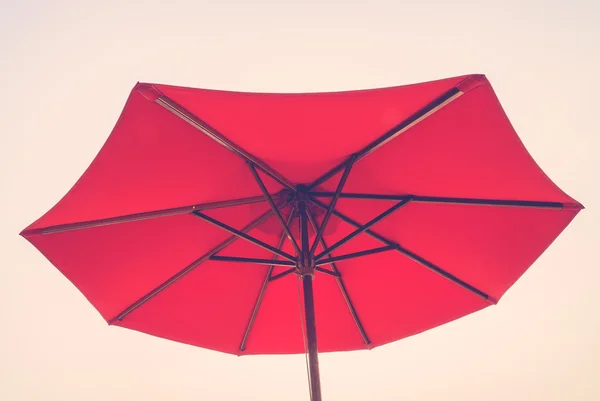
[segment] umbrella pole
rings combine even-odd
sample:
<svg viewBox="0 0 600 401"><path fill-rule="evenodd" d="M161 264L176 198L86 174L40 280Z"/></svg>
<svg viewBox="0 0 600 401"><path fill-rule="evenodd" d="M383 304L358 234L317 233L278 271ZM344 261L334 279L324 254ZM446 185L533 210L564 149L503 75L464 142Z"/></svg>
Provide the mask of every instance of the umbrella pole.
<svg viewBox="0 0 600 401"><path fill-rule="evenodd" d="M308 349L309 365L309 374L311 397L311 401L321 401L321 393L316 329L315 320L314 298L312 282L314 275L315 264L311 256L309 240L308 227L307 196L303 191L299 191L298 210L300 215L301 235L302 239L301 244L301 249L302 253L299 262L299 269L302 277L304 297L304 308L306 327L306 337Z"/></svg>
<svg viewBox="0 0 600 401"><path fill-rule="evenodd" d="M308 346L309 362L309 369L311 392L311 401L321 401L321 393L317 341L314 310L314 303L312 283L313 275L303 275L304 304L306 323L306 334Z"/></svg>

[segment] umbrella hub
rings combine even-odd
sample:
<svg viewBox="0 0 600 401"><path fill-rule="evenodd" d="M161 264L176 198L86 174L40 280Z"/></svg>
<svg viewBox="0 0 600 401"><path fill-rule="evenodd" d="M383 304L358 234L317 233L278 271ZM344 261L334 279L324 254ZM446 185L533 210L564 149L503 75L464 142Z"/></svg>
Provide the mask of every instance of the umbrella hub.
<svg viewBox="0 0 600 401"><path fill-rule="evenodd" d="M293 214L288 226L292 234L300 239L301 231L300 217L297 206L298 198L298 192L294 191L285 192L285 197L290 201L289 205L279 209L282 216L286 221L292 212ZM281 232L281 224L275 219L270 219L257 227L257 230L270 235L279 235ZM311 202L306 202L306 207L309 214L320 224L325 213L323 209ZM336 218L332 218L327 225L324 234L327 235L335 234L339 226L340 220ZM261 203L257 203L250 206L256 216L264 211L265 206ZM307 227L310 239L313 239L316 234L312 225L310 223Z"/></svg>
<svg viewBox="0 0 600 401"><path fill-rule="evenodd" d="M315 265L314 256L307 252L303 252L298 258L296 269L297 270L296 274L300 276L314 276L315 269Z"/></svg>

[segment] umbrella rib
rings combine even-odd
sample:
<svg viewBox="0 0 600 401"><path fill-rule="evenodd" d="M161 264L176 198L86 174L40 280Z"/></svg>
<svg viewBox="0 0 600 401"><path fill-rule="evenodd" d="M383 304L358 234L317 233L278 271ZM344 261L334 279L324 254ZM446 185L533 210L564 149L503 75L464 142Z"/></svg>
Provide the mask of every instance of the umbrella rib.
<svg viewBox="0 0 600 401"><path fill-rule="evenodd" d="M126 308L108 322L112 324L116 320L121 321L128 315L140 307L186 275L203 263L210 259L210 257L224 249L236 241L240 237L233 235L227 239L180 271L149 292ZM263 223L271 217L273 212L269 210L245 226L241 231L246 232L251 230Z"/></svg>
<svg viewBox="0 0 600 401"><path fill-rule="evenodd" d="M336 282L344 300L347 306L357 328L365 344L369 346L371 342L367 335L363 325L358 316L347 290L340 272L335 262L331 262L331 267L334 273ZM318 225L312 213L308 209L307 211L308 219L314 231L318 232ZM320 239L320 243L323 249L327 249L326 241L322 236ZM331 274L331 272L316 266L315 270L328 274ZM328 253L327 254L328 257L333 256Z"/></svg>
<svg viewBox="0 0 600 401"><path fill-rule="evenodd" d="M265 185L259 175L253 163L249 162L248 163L249 168L254 178L274 213L282 227L284 231L284 233L288 238L292 244L297 254L300 255L301 251L296 241L289 230L288 223L285 222L279 210L275 204Z"/></svg>
<svg viewBox="0 0 600 401"><path fill-rule="evenodd" d="M295 191L294 185L282 175L255 156L251 154L234 143L189 111L167 96L162 94L154 101L201 132L218 143L239 156L248 162L255 164L261 170L284 186Z"/></svg>
<svg viewBox="0 0 600 401"><path fill-rule="evenodd" d="M236 229L220 221L200 212L196 211L191 213L207 222L212 224L232 234L258 246L282 257L290 261L295 262L296 258L286 252L280 250L256 238L249 235L242 231ZM270 213L273 213L272 209Z"/></svg>
<svg viewBox="0 0 600 401"><path fill-rule="evenodd" d="M341 277L341 273L337 272L330 270L325 269L319 266L316 266L315 268L315 272L316 271L335 277Z"/></svg>
<svg viewBox="0 0 600 401"><path fill-rule="evenodd" d="M108 218L52 226L44 228L27 230L22 233L22 235L47 235L51 234L84 229L110 225L132 222L156 218L173 216L183 214L187 214L196 211L208 210L257 203L264 202L265 199L260 195L255 197L251 197L199 204L139 213L131 214ZM281 192L275 195L277 199L282 196Z"/></svg>
<svg viewBox="0 0 600 401"><path fill-rule="evenodd" d="M415 261L428 269L481 298L493 304L496 301L486 293L471 285L434 264L394 242L375 232L367 228L364 232L375 239L383 243L391 248L392 246L398 252L407 257ZM345 222L357 228L362 225L349 217L336 210L334 210L333 214ZM313 198L310 198L310 201L317 206L325 210L328 206Z"/></svg>
<svg viewBox="0 0 600 401"><path fill-rule="evenodd" d="M384 252L385 252L399 248L395 245L392 244L383 246L365 250L342 255L319 259L316 263L316 266L320 266L340 261L362 257Z"/></svg>
<svg viewBox="0 0 600 401"><path fill-rule="evenodd" d="M271 280L271 276L274 269L276 258L277 260L277 255L274 255L272 262L268 269L267 273L263 282L259 293L247 325L241 342L239 348L240 351L245 351L247 342L256 318L264 297L268 284ZM277 247L279 250L283 247L287 234L285 230L283 230ZM289 226L294 214L295 208L293 206L285 226Z"/></svg>
<svg viewBox="0 0 600 401"><path fill-rule="evenodd" d="M355 163L387 143L447 105L465 93L455 86L407 118L377 139L372 142L352 156L356 156ZM334 176L344 168L346 162L343 162L324 174L310 185L308 189L313 189L325 182Z"/></svg>
<svg viewBox="0 0 600 401"><path fill-rule="evenodd" d="M254 264L265 265L288 266L294 266L297 264L294 262L282 260L278 260L258 258L243 257L229 256L224 256L214 255L209 258L213 261L226 262L241 263Z"/></svg>
<svg viewBox="0 0 600 401"><path fill-rule="evenodd" d="M314 241L310 250L310 255L314 256L316 249L319 244L322 237L325 229L329 221L332 212L335 206L349 175L355 159L356 157L352 156L346 163L342 177L341 177L336 190L330 203L322 222L321 226L317 232L316 237Z"/></svg>
<svg viewBox="0 0 600 401"><path fill-rule="evenodd" d="M338 196L341 198L370 200L400 200L409 199L413 202L426 203L457 204L491 206L502 206L523 207L538 208L561 209L574 206L570 204L564 204L559 202L541 201L521 200L499 199L469 198L408 195L375 194L365 193L343 193ZM315 198L323 197L328 198L336 196L334 192L310 192L309 195Z"/></svg>
<svg viewBox="0 0 600 401"><path fill-rule="evenodd" d="M335 243L315 257L315 260L318 261L323 258L326 254L330 253L363 232L367 230L375 224L380 221L384 219L400 208L407 204L412 198L405 198L400 201L394 205L365 224L363 225L359 225L356 230L346 236Z"/></svg>
<svg viewBox="0 0 600 401"><path fill-rule="evenodd" d="M297 267L294 267L276 275L269 278L269 282L275 281L288 275L294 273L298 271Z"/></svg>

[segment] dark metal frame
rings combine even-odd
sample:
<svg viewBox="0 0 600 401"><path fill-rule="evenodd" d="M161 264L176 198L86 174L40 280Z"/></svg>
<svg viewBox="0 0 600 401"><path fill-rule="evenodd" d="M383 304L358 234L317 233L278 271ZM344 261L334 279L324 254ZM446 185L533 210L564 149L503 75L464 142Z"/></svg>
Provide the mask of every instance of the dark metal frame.
<svg viewBox="0 0 600 401"><path fill-rule="evenodd" d="M261 305L268 285L273 279L272 275L275 265L274 263L270 265L262 285L247 326L244 335L240 344L239 349L242 353L246 349L246 345L252 328ZM281 249L284 245L285 239L289 230L284 229L281 234L277 249ZM286 225L288 227L294 215L295 207L290 212ZM277 261L277 255L273 255L273 261ZM293 272L294 268L287 271Z"/></svg>
<svg viewBox="0 0 600 401"><path fill-rule="evenodd" d="M344 198L353 199L376 200L385 200L408 201L420 203L439 203L465 205L500 206L515 207L549 208L552 209L561 209L566 206L559 202L530 201L526 200L509 200L468 198L424 196L408 195L379 194L357 193L346 193L338 194L330 192L310 192L309 195L313 198Z"/></svg>
<svg viewBox="0 0 600 401"><path fill-rule="evenodd" d="M244 257L226 256L213 255L209 259L213 261L229 262L236 263L246 263L263 265L276 266L296 266L296 263L291 261L278 260L274 259L268 259L252 258Z"/></svg>
<svg viewBox="0 0 600 401"><path fill-rule="evenodd" d="M78 230L131 222L178 215L184 214L188 214L194 211L202 211L216 209L259 203L265 201L264 197L259 196L243 198L230 200L192 205L146 212L95 220L59 225L38 229L33 229L22 232L25 235L45 235ZM278 201L282 198L287 198L287 192L283 191L276 194L272 195L273 199Z"/></svg>
<svg viewBox="0 0 600 401"><path fill-rule="evenodd" d="M344 185L348 177L355 160L354 154L346 163L344 167L344 172L338 184L336 191L333 195L328 208L322 222L321 226L318 231L314 242L310 250L310 254L314 256L315 251L321 240L325 229L328 223L332 213L335 207L336 203L340 196Z"/></svg>
<svg viewBox="0 0 600 401"><path fill-rule="evenodd" d="M228 239L170 278L111 319L111 323L121 320L197 267L206 261L255 264L269 266L239 347L240 353L245 350L253 326L269 283L293 274L301 278L304 292L304 314L308 352L311 401L321 401L317 340L312 281L317 272L335 279L358 330L367 348L371 348L371 342L347 291L336 263L342 261L390 251L394 251L415 261L431 271L492 304L497 302L486 293L420 256L372 230L372 226L410 202L447 203L467 205L547 208L563 209L569 205L553 202L420 196L412 194L368 194L344 193L343 188L354 164L446 105L464 94L455 87L440 96L309 185L295 185L265 163L240 147L167 96L161 95L154 101L198 130L245 160L263 196L152 212L37 230L36 234L46 234L184 213L189 213L232 234ZM266 201L271 209L240 230L209 216L201 211L217 207L225 207L252 203ZM342 198L384 200L391 200L397 203L365 224L360 223L336 210L336 202ZM243 239L272 253L272 259L217 255L239 238ZM252 236L247 233L273 216L277 218L282 227L282 233L278 245L273 246ZM363 232L382 243L380 247L335 256L331 253ZM328 247L323 237L326 227L332 216L354 227L355 231ZM270 194L260 176L257 168L287 188L278 194ZM335 192L320 192L316 188L342 171L341 177ZM309 208L309 203L325 211L321 224L317 224ZM295 239L289 227L290 223L295 216L299 218L300 239ZM296 251L294 256L282 250L286 237ZM286 222L281 211L290 204L294 205ZM309 245L309 223L316 234L315 241ZM290 268L276 275L272 274L275 266L286 266ZM322 203L316 198L330 198L329 204ZM323 250L315 256L318 246Z"/></svg>
<svg viewBox="0 0 600 401"><path fill-rule="evenodd" d="M263 194L281 225L283 229L285 234L292 244L297 254L301 252L299 247L296 241L289 230L288 223L285 222L271 195L269 194L265 185L257 172L254 164L248 161L248 165L253 176Z"/></svg>
<svg viewBox="0 0 600 401"><path fill-rule="evenodd" d="M316 266L320 266L337 262L345 260L358 258L371 255L388 251L398 248L394 245L387 245L385 246L379 247L361 251L351 253L342 255L335 257L324 258L316 261L315 264Z"/></svg>
<svg viewBox="0 0 600 401"><path fill-rule="evenodd" d="M330 264L333 273L336 274L335 279L353 319L366 346L370 348L371 341L369 339L353 305L347 291L340 273L336 265L335 261L331 261ZM308 218L314 232L318 232L319 228L317 223L310 211L308 213ZM320 244L323 249L327 249L328 248L325 240L321 236ZM314 269L320 272L327 272L318 266ZM328 257L332 256L328 253L326 253Z"/></svg>
<svg viewBox="0 0 600 401"><path fill-rule="evenodd" d="M363 231L368 235L386 245L390 250L394 250L415 261L432 271L447 279L455 284L485 300L494 303L496 302L487 294L462 280L418 255L402 247L398 244L371 230L369 229ZM334 215L344 222L353 226L358 229L362 228L362 225L345 215L337 211L334 211ZM313 198L312 197L310 202L323 209L327 209L327 206ZM383 251L384 247L380 248L375 248Z"/></svg>
<svg viewBox="0 0 600 401"><path fill-rule="evenodd" d="M116 316L108 321L112 323L123 320L126 316L144 304L169 287L177 281L208 260L213 256L235 242L240 237L233 235L227 239L180 271L162 283L151 291L129 306ZM245 233L257 227L271 217L273 213L272 210L264 213L244 227L240 232ZM284 205L288 205L286 201Z"/></svg>
<svg viewBox="0 0 600 401"><path fill-rule="evenodd" d="M191 213L198 217L199 217L205 221L214 225L234 235L258 246L262 248L280 256L290 261L295 262L296 258L293 256L262 241L230 226L199 211L195 211Z"/></svg>
<svg viewBox="0 0 600 401"><path fill-rule="evenodd" d="M455 87L449 90L416 112L368 145L352 156L355 162L360 160L395 138L410 128L456 99L464 93ZM341 163L314 181L309 187L310 191L328 180L344 169L346 163Z"/></svg>
<svg viewBox="0 0 600 401"><path fill-rule="evenodd" d="M182 119L207 136L239 156L246 161L252 163L265 173L289 189L294 190L295 186L288 180L265 163L239 146L228 139L223 135L196 116L177 103L173 100L166 96L161 96L154 101L175 115Z"/></svg>
<svg viewBox="0 0 600 401"><path fill-rule="evenodd" d="M410 201L410 199L404 199L399 202L374 218L359 227L354 231L334 244L327 248L321 253L315 257L316 261L320 261L326 254L329 254L338 248L365 231L380 221L391 215L394 212L399 209Z"/></svg>

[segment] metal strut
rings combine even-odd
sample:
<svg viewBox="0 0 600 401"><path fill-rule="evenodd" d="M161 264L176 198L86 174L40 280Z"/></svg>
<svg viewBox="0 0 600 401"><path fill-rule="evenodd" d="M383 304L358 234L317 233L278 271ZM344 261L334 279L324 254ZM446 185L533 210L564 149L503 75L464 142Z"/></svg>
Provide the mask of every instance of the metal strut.
<svg viewBox="0 0 600 401"><path fill-rule="evenodd" d="M348 308L350 313L365 344L369 347L371 343L368 337L349 296L340 273L335 262L330 262L332 271L328 271L318 267L314 269L321 272L327 272L327 274L336 274L335 279ZM309 210L308 215L309 221L315 232L318 232L318 225L311 212ZM325 240L322 237L320 242L323 249L327 249L328 248ZM326 255L331 258L331 253Z"/></svg>
<svg viewBox="0 0 600 401"><path fill-rule="evenodd" d="M272 273L274 269L275 263L272 263L269 267L256 301L251 315L239 348L240 353L241 352L245 351L247 342L251 331L253 326L264 297L267 287L270 281L272 281ZM287 235L285 230L283 230L278 244L276 249L280 249L283 247L285 239ZM295 207L293 207L288 217L286 224L288 227L294 215ZM277 255L273 255L273 262L277 261ZM294 268L295 270L295 263Z"/></svg>
<svg viewBox="0 0 600 401"><path fill-rule="evenodd" d="M369 229L363 231L368 235L386 245L380 248L376 248L370 251L358 252L353 255L340 255L345 259L352 257L364 256L364 252L375 253L390 250L394 250L415 261L428 269L488 302L493 304L497 301L492 298L486 293L471 285L429 261L381 235ZM338 211L333 210L333 214L341 220L348 224L353 226L357 229L362 229L364 226ZM310 198L310 202L326 211L327 206L314 198ZM339 260L339 258L328 258L328 262ZM319 263L325 262L325 259Z"/></svg>

